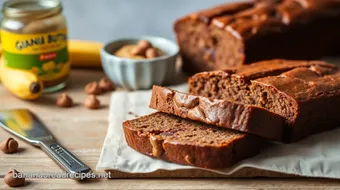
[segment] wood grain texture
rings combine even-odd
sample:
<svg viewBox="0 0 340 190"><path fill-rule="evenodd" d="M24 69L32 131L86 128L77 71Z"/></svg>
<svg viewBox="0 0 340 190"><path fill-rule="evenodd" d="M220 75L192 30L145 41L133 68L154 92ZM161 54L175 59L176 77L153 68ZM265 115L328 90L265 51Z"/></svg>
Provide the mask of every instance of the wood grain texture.
<svg viewBox="0 0 340 190"><path fill-rule="evenodd" d="M105 94L99 97L104 106L98 110L89 110L84 108L82 104L86 96L83 89L86 83L98 80L104 75L101 71L78 70L74 70L71 75L68 88L66 90L78 105L68 109L56 107L55 102L59 93L45 95L36 102L29 102L17 99L8 93L0 83L0 109L21 108L28 108L36 113L58 139L58 141L94 170L98 161L108 125L107 117L110 98L110 94ZM258 176L285 177L285 179L279 178L272 179L264 178L259 178L241 179L237 178L229 179L212 179L208 177L222 177L215 174L207 173L205 174L200 171L193 171L191 174L186 171L180 171L176 173L160 171L150 175L138 174L133 175L120 172L112 172L111 177L120 179L112 179L90 180L81 182L68 179L27 179L27 185L23 188L32 189L283 189L333 189L340 188L340 183L334 180L294 178L290 175L284 175L277 173L247 169L235 174L233 177ZM22 172L63 172L43 151L19 140L20 152L13 154L5 154L0 151L0 175L2 175L12 168ZM12 136L0 128L0 140ZM9 189L7 185L0 178L0 189ZM201 176L206 177L203 179L197 179L189 178L181 179L177 177L188 177ZM153 179L161 176L163 179ZM122 179L123 178L135 178L133 179Z"/></svg>

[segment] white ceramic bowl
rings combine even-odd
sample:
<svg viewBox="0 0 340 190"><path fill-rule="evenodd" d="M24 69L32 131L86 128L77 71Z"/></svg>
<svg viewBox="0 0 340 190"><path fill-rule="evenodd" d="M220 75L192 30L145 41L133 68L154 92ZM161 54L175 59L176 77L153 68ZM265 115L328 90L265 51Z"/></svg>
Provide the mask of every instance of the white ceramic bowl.
<svg viewBox="0 0 340 190"><path fill-rule="evenodd" d="M161 85L170 82L173 78L175 74L176 69L176 59L178 55L179 49L178 45L171 41L164 38L159 37L145 36L133 38L127 38L115 40L105 45L101 50L101 57L103 68L108 77L116 84L130 90L146 89L150 89L154 85ZM150 41L153 46L159 48L167 55L152 59L136 60L137 59L121 58L111 54L116 51L123 46L129 44L135 44L141 39Z"/></svg>

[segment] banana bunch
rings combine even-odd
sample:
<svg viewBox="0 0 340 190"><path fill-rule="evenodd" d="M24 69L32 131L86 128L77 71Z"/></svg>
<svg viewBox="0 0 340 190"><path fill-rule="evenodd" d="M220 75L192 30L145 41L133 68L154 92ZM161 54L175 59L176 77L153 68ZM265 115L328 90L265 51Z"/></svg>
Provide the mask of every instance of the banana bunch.
<svg viewBox="0 0 340 190"><path fill-rule="evenodd" d="M29 100L34 100L40 97L42 93L43 89L43 84L36 74L32 73L34 72L20 70L7 67L5 63L5 60L2 56L0 63L0 76L2 84L14 95L22 99Z"/></svg>

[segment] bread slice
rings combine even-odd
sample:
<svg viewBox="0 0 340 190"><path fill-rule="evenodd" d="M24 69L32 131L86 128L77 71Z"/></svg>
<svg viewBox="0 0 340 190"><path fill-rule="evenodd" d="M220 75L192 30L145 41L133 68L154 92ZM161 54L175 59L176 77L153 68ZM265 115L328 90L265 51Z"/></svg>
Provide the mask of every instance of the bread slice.
<svg viewBox="0 0 340 190"><path fill-rule="evenodd" d="M282 60L278 59L255 63L232 70L205 72L199 73L193 76L189 80L189 90L190 94L211 98L227 100L243 104L247 104L261 107L285 117L288 125L285 129L285 141L288 142L296 141L313 133L324 131L340 126L340 72L338 66L319 61L302 61Z"/></svg>
<svg viewBox="0 0 340 190"><path fill-rule="evenodd" d="M265 137L269 139L281 141L283 133L283 128L285 124L285 118L276 114L259 107L244 105L225 100L214 99L182 93L174 90L158 86L153 86L150 107L159 111L179 116L183 118L187 118L205 123L235 130L254 134Z"/></svg>
<svg viewBox="0 0 340 190"><path fill-rule="evenodd" d="M126 121L123 124L124 133L128 145L137 151L149 156L181 164L205 168L225 168L245 158L256 155L260 150L262 142L258 137L202 123L159 112L135 119Z"/></svg>

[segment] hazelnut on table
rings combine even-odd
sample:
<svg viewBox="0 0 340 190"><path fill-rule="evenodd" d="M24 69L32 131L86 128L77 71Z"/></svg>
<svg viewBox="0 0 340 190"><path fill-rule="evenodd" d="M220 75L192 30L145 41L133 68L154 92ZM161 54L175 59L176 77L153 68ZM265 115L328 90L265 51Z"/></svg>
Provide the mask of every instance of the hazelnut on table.
<svg viewBox="0 0 340 190"><path fill-rule="evenodd" d="M103 77L99 82L99 87L100 87L102 91L111 91L115 90L116 86L106 77Z"/></svg>
<svg viewBox="0 0 340 190"><path fill-rule="evenodd" d="M56 104L57 106L62 107L69 108L67 107L72 107L73 105L73 101L71 97L66 93L62 93L58 98Z"/></svg>
<svg viewBox="0 0 340 190"><path fill-rule="evenodd" d="M1 142L0 146L0 150L5 153L12 153L17 152L19 145L17 141L15 139L11 138L9 138L5 139L5 140Z"/></svg>
<svg viewBox="0 0 340 190"><path fill-rule="evenodd" d="M95 95L88 95L88 96L85 101L84 103L85 107L89 108L90 109L99 109L101 107L101 103L100 102Z"/></svg>
<svg viewBox="0 0 340 190"><path fill-rule="evenodd" d="M19 173L20 174L17 170L14 169L10 171L4 176L4 181L7 185L11 187L15 187L24 186L25 184L25 178L20 178L20 177ZM13 175L16 174L15 176Z"/></svg>
<svg viewBox="0 0 340 190"><path fill-rule="evenodd" d="M102 93L102 91L97 82L92 82L88 84L85 86L85 92L88 94L98 95Z"/></svg>

